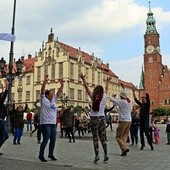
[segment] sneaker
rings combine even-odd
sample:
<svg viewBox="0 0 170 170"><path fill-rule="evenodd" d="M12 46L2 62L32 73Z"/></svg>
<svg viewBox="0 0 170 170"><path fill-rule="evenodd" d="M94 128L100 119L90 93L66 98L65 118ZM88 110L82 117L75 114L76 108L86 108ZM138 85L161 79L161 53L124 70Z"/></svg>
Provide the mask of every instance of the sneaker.
<svg viewBox="0 0 170 170"><path fill-rule="evenodd" d="M170 143L166 143L166 145L170 145Z"/></svg>
<svg viewBox="0 0 170 170"><path fill-rule="evenodd" d="M98 162L100 159L98 155L96 156L95 156L94 160L94 164Z"/></svg>
<svg viewBox="0 0 170 170"><path fill-rule="evenodd" d="M47 157L54 161L58 161L57 160L54 156L49 156Z"/></svg>
<svg viewBox="0 0 170 170"><path fill-rule="evenodd" d="M4 155L2 154L4 153L0 153L0 156Z"/></svg>
<svg viewBox="0 0 170 170"><path fill-rule="evenodd" d="M15 145L17 145L17 143L15 142L12 143Z"/></svg>
<svg viewBox="0 0 170 170"><path fill-rule="evenodd" d="M102 161L106 162L110 159L109 158L107 155L104 155L104 160Z"/></svg>
<svg viewBox="0 0 170 170"><path fill-rule="evenodd" d="M21 144L19 140L17 143L17 144Z"/></svg>
<svg viewBox="0 0 170 170"><path fill-rule="evenodd" d="M122 156L126 156L127 154L127 153L131 150L127 149L123 151L121 155Z"/></svg>
<svg viewBox="0 0 170 170"><path fill-rule="evenodd" d="M47 162L47 161L44 157L40 157L39 155L38 160L39 158L41 162Z"/></svg>

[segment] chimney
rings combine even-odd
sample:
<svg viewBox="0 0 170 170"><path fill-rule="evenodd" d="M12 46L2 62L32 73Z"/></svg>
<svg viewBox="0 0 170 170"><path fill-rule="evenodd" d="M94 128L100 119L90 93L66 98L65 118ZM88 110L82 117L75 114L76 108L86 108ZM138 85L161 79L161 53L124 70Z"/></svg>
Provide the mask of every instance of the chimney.
<svg viewBox="0 0 170 170"><path fill-rule="evenodd" d="M107 67L109 68L109 63L107 63Z"/></svg>

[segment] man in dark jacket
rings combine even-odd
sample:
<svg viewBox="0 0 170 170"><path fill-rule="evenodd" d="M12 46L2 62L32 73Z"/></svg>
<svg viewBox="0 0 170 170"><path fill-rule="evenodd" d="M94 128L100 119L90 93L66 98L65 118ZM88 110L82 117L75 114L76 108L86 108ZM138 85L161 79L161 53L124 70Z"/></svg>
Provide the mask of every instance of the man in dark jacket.
<svg viewBox="0 0 170 170"><path fill-rule="evenodd" d="M152 142L151 138L149 134L149 119L150 103L149 95L150 94L146 93L146 96L142 97L142 102L138 101L135 95L135 90L133 90L133 94L135 102L140 106L140 135L141 145L141 149L142 151L145 146L144 135L145 132L145 135L149 144L151 148L152 151L154 148L152 144Z"/></svg>
<svg viewBox="0 0 170 170"><path fill-rule="evenodd" d="M4 103L8 93L8 89L9 83L7 79L4 80L6 88L4 92L2 90L2 93L0 95L0 149L1 147L5 141L9 138L6 126L7 110L6 105ZM2 154L3 153L0 153L0 157Z"/></svg>

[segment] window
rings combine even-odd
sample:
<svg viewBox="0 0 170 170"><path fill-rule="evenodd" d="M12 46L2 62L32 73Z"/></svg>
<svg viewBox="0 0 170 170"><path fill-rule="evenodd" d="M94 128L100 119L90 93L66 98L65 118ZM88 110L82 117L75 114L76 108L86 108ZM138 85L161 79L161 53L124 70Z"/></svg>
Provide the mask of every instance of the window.
<svg viewBox="0 0 170 170"><path fill-rule="evenodd" d="M82 100L82 90L78 90L78 100Z"/></svg>
<svg viewBox="0 0 170 170"><path fill-rule="evenodd" d="M88 78L88 69L87 67L85 71L86 79Z"/></svg>
<svg viewBox="0 0 170 170"><path fill-rule="evenodd" d="M55 63L53 63L51 67L51 79L55 79Z"/></svg>
<svg viewBox="0 0 170 170"><path fill-rule="evenodd" d="M40 98L40 90L36 90L36 100L39 100Z"/></svg>
<svg viewBox="0 0 170 170"><path fill-rule="evenodd" d="M92 68L92 84L96 83L95 82L95 70L96 69Z"/></svg>
<svg viewBox="0 0 170 170"><path fill-rule="evenodd" d="M22 84L22 78L21 76L18 80L18 85L21 86Z"/></svg>
<svg viewBox="0 0 170 170"><path fill-rule="evenodd" d="M44 65L44 75L48 75L48 65Z"/></svg>
<svg viewBox="0 0 170 170"><path fill-rule="evenodd" d="M74 76L74 64L72 63L70 63L70 78L73 79L74 78L73 74Z"/></svg>
<svg viewBox="0 0 170 170"><path fill-rule="evenodd" d="M74 89L72 88L70 88L70 99L74 99Z"/></svg>
<svg viewBox="0 0 170 170"><path fill-rule="evenodd" d="M30 101L30 91L26 91L26 101Z"/></svg>
<svg viewBox="0 0 170 170"><path fill-rule="evenodd" d="M22 92L18 92L18 101L22 101Z"/></svg>
<svg viewBox="0 0 170 170"><path fill-rule="evenodd" d="M26 79L26 84L29 85L31 84L31 76L27 76Z"/></svg>
<svg viewBox="0 0 170 170"><path fill-rule="evenodd" d="M41 79L41 67L37 67L37 81L40 81Z"/></svg>
<svg viewBox="0 0 170 170"><path fill-rule="evenodd" d="M80 79L79 73L81 73L81 66L82 65L78 64L78 79Z"/></svg>
<svg viewBox="0 0 170 170"><path fill-rule="evenodd" d="M62 78L63 76L63 63L59 63L59 78Z"/></svg>
<svg viewBox="0 0 170 170"><path fill-rule="evenodd" d="M101 84L101 74L102 73L98 72L98 84Z"/></svg>

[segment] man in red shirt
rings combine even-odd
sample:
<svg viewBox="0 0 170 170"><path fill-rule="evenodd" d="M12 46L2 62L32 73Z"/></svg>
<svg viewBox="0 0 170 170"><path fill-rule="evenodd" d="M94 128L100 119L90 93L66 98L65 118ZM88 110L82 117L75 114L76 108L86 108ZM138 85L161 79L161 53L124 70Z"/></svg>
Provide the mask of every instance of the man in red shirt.
<svg viewBox="0 0 170 170"><path fill-rule="evenodd" d="M27 115L27 131L32 131L32 116L33 116L31 112L30 111Z"/></svg>

